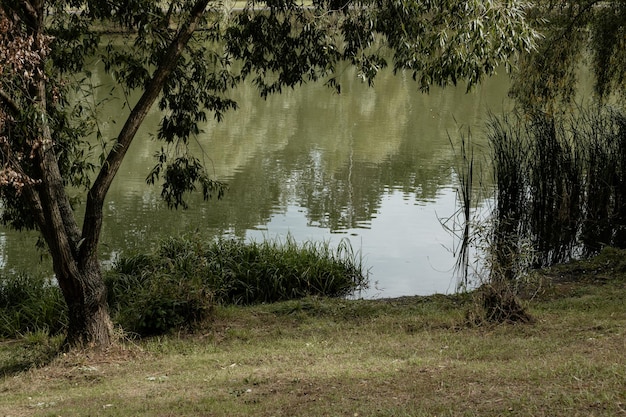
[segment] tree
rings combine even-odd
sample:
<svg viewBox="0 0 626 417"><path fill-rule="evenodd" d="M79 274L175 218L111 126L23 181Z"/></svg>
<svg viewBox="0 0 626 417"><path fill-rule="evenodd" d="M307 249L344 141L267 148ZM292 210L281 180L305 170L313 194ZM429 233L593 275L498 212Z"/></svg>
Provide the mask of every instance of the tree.
<svg viewBox="0 0 626 417"><path fill-rule="evenodd" d="M107 192L147 112L156 102L163 115L156 136L165 142L147 181L162 181L162 195L171 207L186 206L184 195L199 188L206 198L224 193L224 185L207 176L200 157L190 154L186 145L200 133L199 124L212 114L219 119L224 111L237 108L227 93L237 84L250 78L263 96L306 82L322 79L339 92L340 87L333 75L343 62L359 67L359 76L371 84L377 72L391 61L395 71L409 71L424 92L433 84L443 86L465 80L469 88L523 50L531 50L536 34L525 22L523 4L515 0L485 2L477 0L449 0L437 2L409 0L314 0L306 5L286 0L247 3L243 10L228 12L221 1L183 0L156 2L145 0L72 1L57 0L1 0L0 5L0 178L3 222L19 229L38 228L53 260L54 272L69 309L68 345L108 346L112 341L112 331L97 252ZM94 87L90 81L90 68L100 61L129 98L139 93L137 101L129 101L130 111L116 138L103 138L98 131L98 111L81 100L92 96ZM81 227L74 214L74 206L79 199L86 204ZM103 32L121 31L123 36L102 37Z"/></svg>

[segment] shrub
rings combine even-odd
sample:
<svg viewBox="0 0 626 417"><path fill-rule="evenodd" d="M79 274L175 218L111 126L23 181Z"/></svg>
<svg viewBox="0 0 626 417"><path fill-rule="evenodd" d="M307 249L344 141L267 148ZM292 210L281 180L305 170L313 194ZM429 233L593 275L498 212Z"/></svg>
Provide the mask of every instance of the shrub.
<svg viewBox="0 0 626 417"><path fill-rule="evenodd" d="M190 328L209 317L213 305L211 293L206 291L198 277L190 275L168 263L171 259L139 255L132 257L124 258L117 263L114 272L107 273L105 281L107 287L109 304L114 320L127 331L143 336L167 333L173 329Z"/></svg>
<svg viewBox="0 0 626 417"><path fill-rule="evenodd" d="M299 245L289 236L284 242L276 240L259 243L246 243L240 240L226 239L204 242L197 239L171 238L163 241L154 254L147 255L143 254L120 258L107 275L106 282L109 293L109 303L115 320L127 330L141 335L163 333L176 328L193 325L208 317L213 301L229 304L248 304L280 301L316 295L338 297L347 295L367 285L367 277L363 274L360 261L355 255L348 241L343 241L334 251L327 243L306 243Z"/></svg>

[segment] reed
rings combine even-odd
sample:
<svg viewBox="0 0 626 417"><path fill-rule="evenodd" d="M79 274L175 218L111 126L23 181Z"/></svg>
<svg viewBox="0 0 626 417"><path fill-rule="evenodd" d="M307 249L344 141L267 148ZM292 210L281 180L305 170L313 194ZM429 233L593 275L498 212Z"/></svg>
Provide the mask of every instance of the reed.
<svg viewBox="0 0 626 417"><path fill-rule="evenodd" d="M596 254L604 246L626 247L626 176L626 118L620 111L607 107L597 110L581 110L566 118L539 113L528 115L515 114L501 118L492 118L488 128L494 169L495 201L490 250L503 280L513 282L529 268L543 267L567 261L580 256ZM532 247L530 256L522 249Z"/></svg>
<svg viewBox="0 0 626 417"><path fill-rule="evenodd" d="M466 316L467 324L480 325L484 323L522 322L526 323L534 320L515 296L514 277L521 259L522 247L515 237L518 225L516 221L521 215L519 203L523 195L520 191L524 180L515 168L525 156L516 151L521 148L509 140L503 140L493 145L496 167L507 168L508 175L496 175L496 183L505 190L494 211L508 215L485 220L478 217L476 207L485 188L482 184L475 186L475 180L481 169L475 170L475 160L470 133L461 136L460 152L453 148L457 162L455 169L457 181L457 204L459 208L451 217L441 224L455 235L460 243L455 251L456 260L455 271L461 276L457 289L465 289L472 285L479 288L471 294L474 301ZM477 269L472 283L469 276L470 250L474 246L483 259L477 259L474 265ZM517 137L508 130L500 129L504 138ZM499 128L511 125L494 120ZM447 225L454 219L452 228ZM489 225L498 227L490 230ZM482 275L486 269L487 276Z"/></svg>
<svg viewBox="0 0 626 417"><path fill-rule="evenodd" d="M478 233L479 222L475 217L475 208L480 198L480 186L477 190L474 185L475 177L475 165L474 146L469 129L467 134L461 133L459 147L457 148L450 137L449 140L455 157L456 163L453 168L457 183L456 192L456 201L458 208L449 218L439 219L441 224L455 239L455 244L453 248L453 254L456 259L454 270L457 277L457 291L469 288L472 284L470 273L470 266L472 262L470 258L471 247L475 246Z"/></svg>
<svg viewBox="0 0 626 417"><path fill-rule="evenodd" d="M586 174L587 180L585 186L587 197L585 202L581 238L585 254L595 254L604 246L610 245L621 248L626 248L626 116L621 112L611 108L606 108L602 117L586 115L587 119L583 126L584 138L587 145L585 152L585 158L589 161Z"/></svg>

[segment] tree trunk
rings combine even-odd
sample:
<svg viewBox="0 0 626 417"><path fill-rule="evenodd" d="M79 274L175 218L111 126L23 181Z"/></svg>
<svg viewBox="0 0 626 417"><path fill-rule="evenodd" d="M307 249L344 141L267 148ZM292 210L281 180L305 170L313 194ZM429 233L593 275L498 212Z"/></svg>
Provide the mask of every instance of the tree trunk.
<svg viewBox="0 0 626 417"><path fill-rule="evenodd" d="M69 322L66 341L67 347L88 347L107 348L113 341L113 325L110 318L106 295L106 288L103 281L99 263L95 260L80 268L77 276L69 277L62 277L57 274L57 278L61 287L68 306L68 314Z"/></svg>
<svg viewBox="0 0 626 417"><path fill-rule="evenodd" d="M107 348L113 341L113 327L109 314L106 292L101 269L96 252L85 254L79 254L80 245L77 241L79 236L67 232L74 224L73 212L65 212L52 204L43 197L43 206L47 208L45 216L47 223L39 226L46 241L53 261L53 266L56 277L68 307L68 316L69 320L66 341L67 347L90 347ZM42 197L50 194L49 189L39 193Z"/></svg>

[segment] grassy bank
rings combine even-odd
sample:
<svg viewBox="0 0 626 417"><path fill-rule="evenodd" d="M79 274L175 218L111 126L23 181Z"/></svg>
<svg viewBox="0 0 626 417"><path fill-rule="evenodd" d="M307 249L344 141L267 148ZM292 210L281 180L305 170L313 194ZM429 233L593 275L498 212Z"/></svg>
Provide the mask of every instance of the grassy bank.
<svg viewBox="0 0 626 417"><path fill-rule="evenodd" d="M34 336L0 343L0 415L21 416L118 416L139 415L162 416L479 416L623 416L626 405L626 265L620 251L612 256L556 269L535 278L534 285L528 287L528 306L537 321L532 325L507 325L475 327L464 326L464 316L471 307L472 295L420 297L372 301L311 298L249 307L217 307L213 321L194 334L154 338L137 343L128 342L109 352L98 354L73 353L55 358L46 366L17 372L22 367L47 361L56 341Z"/></svg>

